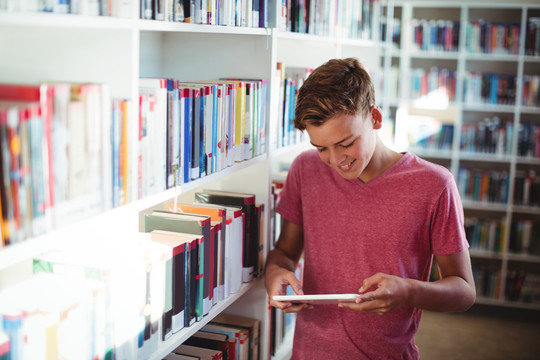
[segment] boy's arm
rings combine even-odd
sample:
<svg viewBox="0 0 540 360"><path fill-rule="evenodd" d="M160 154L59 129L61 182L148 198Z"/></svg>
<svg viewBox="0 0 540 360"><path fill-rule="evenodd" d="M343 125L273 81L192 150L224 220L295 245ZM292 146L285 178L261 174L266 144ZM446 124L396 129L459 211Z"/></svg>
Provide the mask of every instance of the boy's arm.
<svg viewBox="0 0 540 360"><path fill-rule="evenodd" d="M358 311L377 313L381 315L391 311L400 306L406 305L432 311L446 312L451 311L465 311L473 305L476 297L476 292L471 267L469 252L466 250L456 254L439 255L435 257L439 267L441 279L436 281L430 282L411 279L406 279L391 275L379 273L364 280L359 291L361 295L357 300L357 304L343 304L342 306Z"/></svg>
<svg viewBox="0 0 540 360"><path fill-rule="evenodd" d="M296 277L294 273L303 251L303 227L283 218L280 236L275 247L268 255L266 263L265 276L265 284L269 299L269 304L288 312L299 311L307 307L306 304L294 306L291 303L272 300L272 296L277 295L285 295L287 287L290 285L296 294L303 294L300 282Z"/></svg>

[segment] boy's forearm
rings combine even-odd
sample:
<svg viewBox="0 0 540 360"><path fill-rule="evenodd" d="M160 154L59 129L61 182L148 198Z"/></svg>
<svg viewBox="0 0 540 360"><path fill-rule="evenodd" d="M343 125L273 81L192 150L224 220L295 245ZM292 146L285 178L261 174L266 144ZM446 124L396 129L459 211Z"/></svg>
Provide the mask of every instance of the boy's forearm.
<svg viewBox="0 0 540 360"><path fill-rule="evenodd" d="M283 268L289 270L293 273L296 269L297 265L297 261L289 257L280 249L277 247L272 250L268 254L266 263L265 272L271 271L274 268Z"/></svg>
<svg viewBox="0 0 540 360"><path fill-rule="evenodd" d="M476 290L469 283L459 276L449 276L439 280L430 282L408 279L409 295L409 305L415 307L430 311L447 312L457 312L466 311L474 304L476 296Z"/></svg>

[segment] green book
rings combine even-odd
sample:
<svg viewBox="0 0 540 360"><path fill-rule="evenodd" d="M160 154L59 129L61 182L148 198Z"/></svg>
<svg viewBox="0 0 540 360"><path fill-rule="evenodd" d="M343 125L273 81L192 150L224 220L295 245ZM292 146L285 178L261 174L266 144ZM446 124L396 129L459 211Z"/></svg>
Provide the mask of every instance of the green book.
<svg viewBox="0 0 540 360"><path fill-rule="evenodd" d="M198 265L190 267L196 272L191 274L192 285L191 290L195 291L195 312L197 321L200 321L204 315L205 303L209 303L209 276L205 274L205 262L209 263L210 259L210 253L205 249L206 245L211 241L211 220L209 216L206 216L157 210L145 215L144 222L145 232L150 232L154 230L161 230L203 235L199 240L196 255L192 253L190 260ZM207 273L209 268L206 267Z"/></svg>

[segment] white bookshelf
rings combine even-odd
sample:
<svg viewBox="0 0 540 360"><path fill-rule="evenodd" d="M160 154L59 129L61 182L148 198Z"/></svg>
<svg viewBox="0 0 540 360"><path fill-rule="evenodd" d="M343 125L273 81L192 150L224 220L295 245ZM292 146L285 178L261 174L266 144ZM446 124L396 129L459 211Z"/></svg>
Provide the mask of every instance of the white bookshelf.
<svg viewBox="0 0 540 360"><path fill-rule="evenodd" d="M536 2L513 3L473 1L394 1L394 16L401 22L400 48L393 46L389 56L393 59L388 62L399 69L399 83L398 96L386 108L387 113L399 118L400 114L425 115L426 109L411 99L410 80L412 69L419 67L427 69L433 66L454 70L456 75L455 100L447 106L454 108L454 115L448 116L445 109L433 110L432 116L454 125L453 142L449 151L411 146L397 147L400 151L407 150L447 167L451 170L457 180L460 167L507 171L509 180L509 201L504 204L463 200L465 215L505 219L505 244L500 253L490 253L477 249L470 249L473 265L485 265L499 270L498 288L493 300L480 296L477 303L532 309L540 309L538 305L505 300L506 279L512 271L526 269L531 272L540 273L536 254L515 254L509 249L510 225L514 219L532 218L536 229L540 228L540 208L513 205L514 198L515 176L517 172L532 169L540 171L540 158L522 157L517 153L518 128L521 123L530 122L539 125L537 115L540 108L527 106L521 103L521 87L523 75L540 75L539 57L525 55L525 34L528 18L539 15L540 5ZM511 152L501 155L460 150L461 130L464 124L480 122L485 117L495 116L512 121L514 128ZM466 49L466 24L480 19L495 23L518 23L520 30L520 35L517 54L472 53ZM510 74L516 77L515 104L509 105L466 102L464 96L464 80L467 71L488 72ZM414 20L447 20L460 22L459 47L454 51L419 50L412 45ZM537 231L531 241L535 244L540 242ZM409 117L401 117L403 124ZM407 108L405 112L399 108Z"/></svg>
<svg viewBox="0 0 540 360"><path fill-rule="evenodd" d="M69 225L51 230L45 234L0 249L0 291L32 276L32 259L49 250L89 242L93 237L114 241L128 238L138 233L140 212L173 199L183 202L192 201L195 192L207 188L212 188L255 193L258 201L265 203L267 220L270 197L270 188L275 161L292 156L307 147L305 143L286 148L274 149L270 141L270 128L277 118L276 100L274 95L276 62L283 61L288 66L315 68L331 58L353 56L372 62L374 71L378 71L379 43L369 40L355 40L282 32L273 27L265 29L162 22L138 19L138 9L134 8L130 18L99 17L42 13L18 13L0 12L0 33L7 36L0 36L0 83L38 84L44 82L85 82L110 84L112 98L131 99L131 122L138 117L139 77L165 77L183 80L208 80L226 77L259 78L268 79L269 88L267 101L270 105L266 133L266 146L264 154L205 177L143 198L114 209L78 220ZM160 359L221 312L233 313L256 318L261 321L259 353L261 359L270 359L270 333L268 302L263 282L259 278L243 286L241 290L214 306L208 315L200 322L175 334L165 342L160 342L158 350L151 355L151 359ZM276 24L277 2L272 0L270 4L270 24ZM279 352L289 353L293 343L289 340ZM265 221L266 244L269 239L269 221ZM132 151L129 162L136 164L136 154ZM131 177L136 180L136 166L132 166ZM133 130L130 141L134 144L136 135Z"/></svg>

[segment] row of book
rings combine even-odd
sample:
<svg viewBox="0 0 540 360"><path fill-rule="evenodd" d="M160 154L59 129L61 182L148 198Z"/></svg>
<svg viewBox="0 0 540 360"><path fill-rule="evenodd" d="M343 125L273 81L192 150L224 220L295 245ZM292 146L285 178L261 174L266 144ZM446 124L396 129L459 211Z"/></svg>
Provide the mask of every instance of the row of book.
<svg viewBox="0 0 540 360"><path fill-rule="evenodd" d="M525 44L525 54L531 56L540 56L540 17L532 17L528 19L526 31Z"/></svg>
<svg viewBox="0 0 540 360"><path fill-rule="evenodd" d="M509 251L513 253L524 254L535 254L540 248L540 244L536 244L536 240L538 236L538 230L532 219L525 218L523 219L517 219L512 221L510 232L510 239L508 247Z"/></svg>
<svg viewBox="0 0 540 360"><path fill-rule="evenodd" d="M516 171L514 189L514 204L520 206L540 206L540 177L535 170L531 169L526 170L518 169Z"/></svg>
<svg viewBox="0 0 540 360"><path fill-rule="evenodd" d="M456 71L444 68L432 67L428 69L420 68L412 69L411 74L411 95L411 99L418 99L423 97L439 99L447 102L455 100L456 88Z"/></svg>
<svg viewBox="0 0 540 360"><path fill-rule="evenodd" d="M501 299L501 273L498 267L494 266L484 265L474 265L474 263L472 268L477 297L481 297L493 299Z"/></svg>
<svg viewBox="0 0 540 360"><path fill-rule="evenodd" d="M392 26L391 33L389 34L392 45L396 48L400 48L401 26L401 20L397 18L393 18L392 21L393 21ZM385 16L380 16L380 38L381 42L385 42L386 40L388 29L388 18Z"/></svg>
<svg viewBox="0 0 540 360"><path fill-rule="evenodd" d="M109 86L105 84L58 83L34 85L0 84L0 145L3 153L0 159L0 184L2 245L14 243L72 222L75 216L86 217L110 208L112 204L113 162L117 162L117 168L125 166L127 117L127 101L111 99ZM116 122L124 121L126 128L117 130L118 142L111 141L113 117ZM124 188L127 184L124 178L119 180ZM125 174L126 167L120 169L120 174ZM115 110L113 115L113 102Z"/></svg>
<svg viewBox="0 0 540 360"><path fill-rule="evenodd" d="M488 170L460 167L458 171L457 182L458 189L463 199L469 201L498 203L505 204L508 202L509 183L509 176L507 171Z"/></svg>
<svg viewBox="0 0 540 360"><path fill-rule="evenodd" d="M159 344L183 328L203 319L214 305L240 290L242 283L251 281L262 269L262 205L255 204L254 195L210 190L196 194L196 204L165 203L159 210L150 209L144 213L144 232L123 237L80 234L81 242L58 250L51 250L33 259L34 276L0 293L0 314L2 318L2 330L8 334L11 359L34 358L105 359L147 359L158 349ZM222 205L231 202L239 205Z"/></svg>
<svg viewBox="0 0 540 360"><path fill-rule="evenodd" d="M502 119L496 116L484 118L480 121L473 123L466 123L462 125L460 144L460 150L468 152L475 152L502 155L507 155L512 153L512 142L514 130L514 126L513 119Z"/></svg>
<svg viewBox="0 0 540 360"><path fill-rule="evenodd" d="M523 75L522 99L522 106L540 107L540 76L536 75Z"/></svg>
<svg viewBox="0 0 540 360"><path fill-rule="evenodd" d="M465 232L471 248L472 249L487 251L497 253L504 252L506 239L505 238L505 227L506 223L504 218L498 219L488 218L466 217L465 220Z"/></svg>
<svg viewBox="0 0 540 360"><path fill-rule="evenodd" d="M425 51L444 51L449 52L454 51L458 51L459 47L459 40L460 22L448 20L437 20L413 19L411 21L412 33L412 44L414 49Z"/></svg>
<svg viewBox="0 0 540 360"><path fill-rule="evenodd" d="M132 1L126 0L51 0L47 1L37 0L6 0L0 2L0 10L11 12L40 12L64 14L73 14L89 16L109 16L125 18L131 17L134 5Z"/></svg>
<svg viewBox="0 0 540 360"><path fill-rule="evenodd" d="M280 87L275 88L277 92L276 97L278 100L278 118L274 129L272 129L272 137L271 142L272 146L279 148L300 143L306 138L306 134L294 128L294 114L297 94L299 89L312 71L312 69L286 67L284 63L278 61L276 71L276 79Z"/></svg>
<svg viewBox="0 0 540 360"><path fill-rule="evenodd" d="M2 152L0 163L0 184L2 245L18 242L141 198L219 171L238 162L258 156L264 152L267 112L267 82L263 80L223 80L189 83L171 79L140 79L138 116L133 114L131 101L123 99L112 99L108 84L76 83L45 83L37 85L0 84L0 145Z"/></svg>
<svg viewBox="0 0 540 360"><path fill-rule="evenodd" d="M516 75L506 74L501 74L477 72L472 72L466 71L464 78L464 102L470 104L489 104L510 105L514 105L516 100L517 80Z"/></svg>
<svg viewBox="0 0 540 360"><path fill-rule="evenodd" d="M477 265L473 267L473 273L475 280L477 296L500 300L504 300L528 304L540 305L540 274L533 272L522 270L509 270L504 281L504 288L501 290L501 272L497 269L488 265Z"/></svg>
<svg viewBox="0 0 540 360"><path fill-rule="evenodd" d="M139 15L141 19L202 24L230 26L253 27L257 27L264 28L268 27L269 17L269 5L268 0L140 0Z"/></svg>
<svg viewBox="0 0 540 360"><path fill-rule="evenodd" d="M418 137L411 143L414 147L418 147L423 149L436 150L449 150L452 148L453 140L454 129L454 125L450 124L446 124L442 123L435 132L431 132L425 136Z"/></svg>
<svg viewBox="0 0 540 360"><path fill-rule="evenodd" d="M374 39L379 26L379 19L381 11L381 6L379 0L364 0L360 1L348 0L278 0L278 29L281 31L288 31L323 36L336 36L345 38L364 39Z"/></svg>
<svg viewBox="0 0 540 360"><path fill-rule="evenodd" d="M540 305L540 274L523 270L510 270L507 276L505 287L505 299L517 302Z"/></svg>
<svg viewBox="0 0 540 360"><path fill-rule="evenodd" d="M519 51L520 27L520 23L496 23L479 20L470 22L467 26L466 31L466 50L471 53L507 54L517 55Z"/></svg>
<svg viewBox="0 0 540 360"><path fill-rule="evenodd" d="M159 190L182 184L221 170L237 162L253 158L264 153L266 121L268 109L267 102L268 85L266 80L252 79L225 79L212 81L184 82L174 79L150 78L141 78L139 83L140 97L140 111L139 138L143 167L150 166L149 173L157 177L160 173L163 177L157 180ZM143 194L154 191L143 188Z"/></svg>
<svg viewBox="0 0 540 360"><path fill-rule="evenodd" d="M259 353L260 321L257 319L236 315L220 313L211 322L198 331L184 342L163 358L163 360L189 360L193 359L226 360L255 360L259 359Z"/></svg>
<svg viewBox="0 0 540 360"><path fill-rule="evenodd" d="M517 152L519 156L528 157L533 157L540 158L540 126L532 122L524 122L519 124L518 139L518 143Z"/></svg>

